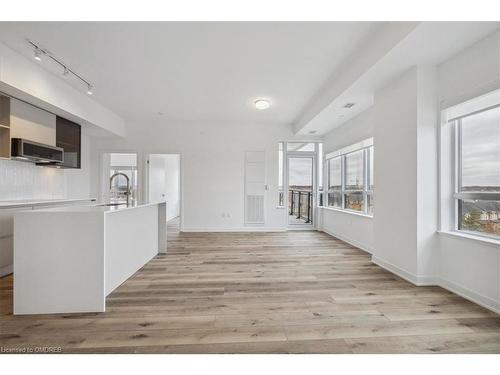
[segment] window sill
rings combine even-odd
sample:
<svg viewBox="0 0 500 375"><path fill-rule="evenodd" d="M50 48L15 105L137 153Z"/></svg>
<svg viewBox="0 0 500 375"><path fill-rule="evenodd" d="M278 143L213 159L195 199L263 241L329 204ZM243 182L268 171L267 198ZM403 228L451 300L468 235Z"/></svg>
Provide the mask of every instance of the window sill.
<svg viewBox="0 0 500 375"><path fill-rule="evenodd" d="M370 215L350 210L334 208L333 207L319 206L320 210L321 209L332 211L339 212L352 215L359 216L366 218L373 219L373 215Z"/></svg>
<svg viewBox="0 0 500 375"><path fill-rule="evenodd" d="M470 240L477 242L479 242L496 247L500 246L500 240L495 239L477 235L455 231L438 231L439 234L451 237L458 238L462 238Z"/></svg>

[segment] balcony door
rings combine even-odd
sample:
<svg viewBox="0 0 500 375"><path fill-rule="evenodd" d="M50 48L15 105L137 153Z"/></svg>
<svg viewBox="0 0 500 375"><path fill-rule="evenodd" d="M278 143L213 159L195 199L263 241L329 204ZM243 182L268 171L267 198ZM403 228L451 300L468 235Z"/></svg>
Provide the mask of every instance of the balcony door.
<svg viewBox="0 0 500 375"><path fill-rule="evenodd" d="M301 152L287 151L287 158L287 221L289 229L310 228L315 227L316 213L315 207L316 205L316 157L314 152L309 152L299 151Z"/></svg>

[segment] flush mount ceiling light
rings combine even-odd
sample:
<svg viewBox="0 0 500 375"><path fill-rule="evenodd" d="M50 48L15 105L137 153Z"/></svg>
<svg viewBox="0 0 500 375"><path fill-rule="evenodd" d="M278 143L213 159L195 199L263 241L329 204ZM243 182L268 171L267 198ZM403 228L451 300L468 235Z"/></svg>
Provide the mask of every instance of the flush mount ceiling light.
<svg viewBox="0 0 500 375"><path fill-rule="evenodd" d="M87 80L70 68L60 59L56 57L50 52L45 48L29 39L27 39L28 44L34 49L34 57L37 61L41 61L42 55L48 57L49 59L63 68L63 76L69 76L69 74L75 77L87 86L87 94L92 96L93 92L93 85Z"/></svg>
<svg viewBox="0 0 500 375"><path fill-rule="evenodd" d="M269 108L271 104L269 100L267 99L258 99L254 101L255 108L259 110L264 110Z"/></svg>

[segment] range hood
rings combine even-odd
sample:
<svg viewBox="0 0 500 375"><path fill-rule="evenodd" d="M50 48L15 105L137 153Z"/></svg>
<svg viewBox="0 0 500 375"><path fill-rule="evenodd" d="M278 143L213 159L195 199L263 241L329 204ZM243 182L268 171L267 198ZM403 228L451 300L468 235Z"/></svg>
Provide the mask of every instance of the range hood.
<svg viewBox="0 0 500 375"><path fill-rule="evenodd" d="M11 138L11 158L16 160L29 161L39 164L55 165L64 163L64 152L63 148L43 144L20 138Z"/></svg>

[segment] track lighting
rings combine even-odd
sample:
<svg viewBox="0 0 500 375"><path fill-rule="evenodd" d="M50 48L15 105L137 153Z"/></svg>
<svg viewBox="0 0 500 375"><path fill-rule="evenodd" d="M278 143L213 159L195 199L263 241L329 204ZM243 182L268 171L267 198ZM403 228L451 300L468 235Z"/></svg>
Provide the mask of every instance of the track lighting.
<svg viewBox="0 0 500 375"><path fill-rule="evenodd" d="M36 47L34 53L34 59L38 61L41 61L41 57L42 51L41 52L40 48Z"/></svg>
<svg viewBox="0 0 500 375"><path fill-rule="evenodd" d="M89 81L69 67L67 65L65 62L58 58L45 48L37 43L29 39L27 39L28 44L34 49L34 58L38 61L42 61L42 54L47 61L51 61L59 65L63 70L63 76L68 77L70 74L79 80L87 86L87 94L92 96L93 92L93 85Z"/></svg>

